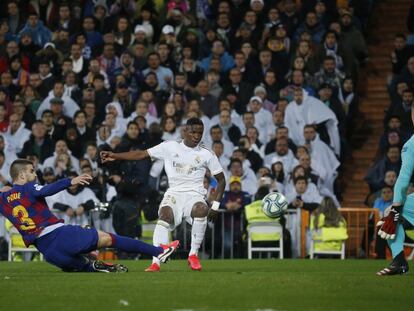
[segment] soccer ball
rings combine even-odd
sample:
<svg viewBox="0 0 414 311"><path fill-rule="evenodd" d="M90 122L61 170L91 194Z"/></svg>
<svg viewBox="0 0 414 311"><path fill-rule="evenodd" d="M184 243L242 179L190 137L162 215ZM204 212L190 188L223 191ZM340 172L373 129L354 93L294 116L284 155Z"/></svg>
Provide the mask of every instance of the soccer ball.
<svg viewBox="0 0 414 311"><path fill-rule="evenodd" d="M287 209L288 208L288 204L287 200L284 195L278 192L274 192L267 194L262 200L262 209L265 215L266 215L271 218L278 218L282 216Z"/></svg>

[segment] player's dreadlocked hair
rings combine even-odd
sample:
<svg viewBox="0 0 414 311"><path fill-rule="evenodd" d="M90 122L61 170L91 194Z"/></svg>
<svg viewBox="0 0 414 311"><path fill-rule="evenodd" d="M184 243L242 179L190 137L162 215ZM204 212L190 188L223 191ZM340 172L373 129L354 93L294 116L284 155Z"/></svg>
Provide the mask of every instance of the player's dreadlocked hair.
<svg viewBox="0 0 414 311"><path fill-rule="evenodd" d="M9 173L13 181L15 181L18 177L19 173L23 170L25 170L27 165L32 165L34 164L30 161L25 159L16 159L16 160L12 162Z"/></svg>
<svg viewBox="0 0 414 311"><path fill-rule="evenodd" d="M186 123L187 126L195 125L199 125L204 126L204 125L201 119L194 117L189 119L188 119Z"/></svg>

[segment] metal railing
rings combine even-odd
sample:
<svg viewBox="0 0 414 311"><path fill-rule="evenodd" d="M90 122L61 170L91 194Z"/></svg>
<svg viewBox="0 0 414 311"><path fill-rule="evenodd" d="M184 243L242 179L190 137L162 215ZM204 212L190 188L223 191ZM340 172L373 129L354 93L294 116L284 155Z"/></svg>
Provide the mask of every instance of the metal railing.
<svg viewBox="0 0 414 311"><path fill-rule="evenodd" d="M230 212L226 210L219 210L219 214L215 222L216 223L208 223L204 240L202 244L200 254L205 258L215 259L234 258L235 256L235 245L239 247L238 252L244 254L245 250L243 238L245 220L243 212ZM174 238L180 239L182 243L180 248L185 251L189 251L191 247L191 227L187 222L183 221L181 225L177 227L173 233ZM230 256L226 256L227 252Z"/></svg>

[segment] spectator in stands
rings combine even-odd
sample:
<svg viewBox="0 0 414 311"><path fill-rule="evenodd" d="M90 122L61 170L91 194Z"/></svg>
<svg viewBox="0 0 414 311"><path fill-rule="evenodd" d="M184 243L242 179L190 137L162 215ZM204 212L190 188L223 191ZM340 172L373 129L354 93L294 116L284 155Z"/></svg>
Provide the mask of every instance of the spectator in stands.
<svg viewBox="0 0 414 311"><path fill-rule="evenodd" d="M318 92L318 97L320 101L321 101L334 112L335 116L338 121L338 126L339 130L342 135L341 134L342 137L345 130L346 122L346 116L343 108L341 104L337 98L336 94L334 94L334 88L329 84L325 83L321 85L320 86Z"/></svg>
<svg viewBox="0 0 414 311"><path fill-rule="evenodd" d="M143 76L147 76L148 73L152 72L156 74L160 89L165 90L169 88L172 83L174 78L173 73L169 68L161 66L161 63L159 54L155 52L151 52L153 53L148 54L147 59L148 65L149 67L143 71Z"/></svg>
<svg viewBox="0 0 414 311"><path fill-rule="evenodd" d="M228 213L225 214L224 221L224 235L223 239L224 243L224 252L227 253L231 247L232 243L236 258L237 257L242 257L242 251L241 245L242 241L242 230L240 230L242 221L241 216L244 210L244 207L251 202L250 194L242 190L242 182L240 177L236 176L230 176L229 181L229 191L225 191L222 199L220 203L222 209L225 209ZM230 220L232 216L234 220ZM232 236L233 240L229 237Z"/></svg>
<svg viewBox="0 0 414 311"><path fill-rule="evenodd" d="M78 159L75 158L68 149L67 143L63 140L58 140L55 145L55 150L52 156L51 156L44 161L43 164L44 167L55 167L55 163L57 163L58 157L60 155L67 155L68 159L69 158L74 171L78 171L79 169L79 163Z"/></svg>
<svg viewBox="0 0 414 311"><path fill-rule="evenodd" d="M233 151L232 158L239 158L243 163L245 170L252 170L255 174L259 168L263 165L263 161L259 150L253 148L249 141L248 137L244 136L240 140L238 148Z"/></svg>
<svg viewBox="0 0 414 311"><path fill-rule="evenodd" d="M249 110L254 113L255 122L255 126L258 130L259 132L259 138L262 143L267 143L267 132L268 128L270 128L273 122L272 121L272 117L271 112L263 108L263 103L262 99L258 96L253 96L250 100L248 106L248 110Z"/></svg>
<svg viewBox="0 0 414 311"><path fill-rule="evenodd" d="M7 185L11 185L12 180L9 173L10 165L10 164L6 159L4 152L0 150L0 186L3 187Z"/></svg>
<svg viewBox="0 0 414 311"><path fill-rule="evenodd" d="M227 170L228 165L229 167L230 161L227 157L224 156L224 146L222 142L220 141L214 141L212 145L212 149L218 158L220 163L226 173Z"/></svg>
<svg viewBox="0 0 414 311"><path fill-rule="evenodd" d="M273 163L278 162L282 162L283 164L284 170L287 175L291 173L293 169L298 163L298 162L293 153L289 148L288 139L284 137L280 137L276 142L274 152L273 152L264 157L264 163L267 167L271 167Z"/></svg>
<svg viewBox="0 0 414 311"><path fill-rule="evenodd" d="M43 21L39 20L39 15L35 12L29 12L27 21L25 25L21 31L20 30L20 34L26 33L30 33L33 41L36 44L43 47L46 43L51 41L52 37L52 34L50 30L45 26Z"/></svg>
<svg viewBox="0 0 414 311"><path fill-rule="evenodd" d="M304 177L298 176L294 181L295 191L287 194L287 198L289 203L289 208L294 209L298 208L307 210L312 211L316 209L322 201L322 198L318 192L314 190L310 190L308 187L308 180Z"/></svg>
<svg viewBox="0 0 414 311"><path fill-rule="evenodd" d="M387 208L392 204L393 194L393 188L390 186L386 185L382 187L381 192L381 196L375 200L374 205L373 207L379 209L380 214L379 216L380 218L384 217L384 213L386 208Z"/></svg>
<svg viewBox="0 0 414 311"><path fill-rule="evenodd" d="M352 58L355 63L354 69L356 68L361 64L365 62L369 54L364 37L360 30L355 26L353 22L353 18L352 14L348 11L344 10L341 15L340 22L341 28L341 32L340 34L342 46L350 50L350 53L352 53L353 58ZM355 78L356 72L351 75Z"/></svg>
<svg viewBox="0 0 414 311"><path fill-rule="evenodd" d="M392 115L387 121L387 122L384 134L381 136L379 144L380 148L380 149L384 149L387 144L388 138L388 132L393 131L397 131L401 141L402 146L410 137L410 133L401 129L401 122L399 117L394 115Z"/></svg>
<svg viewBox="0 0 414 311"><path fill-rule="evenodd" d="M314 77L315 83L315 88L320 88L322 84L327 84L331 86L336 94L341 87L344 77L345 79L345 74L337 68L336 59L334 56L327 55L329 56L325 56L321 65L321 69L317 72L316 72Z"/></svg>
<svg viewBox="0 0 414 311"><path fill-rule="evenodd" d="M310 33L312 41L313 42L317 44L321 43L322 41L323 36L325 32L325 28L323 24L318 21L318 18L315 12L308 12L306 15L305 21L297 28L295 36L296 41L299 41L299 38L302 33L306 31Z"/></svg>
<svg viewBox="0 0 414 311"><path fill-rule="evenodd" d="M403 91L401 101L390 107L387 113L386 120L391 116L398 116L401 122L401 129L411 134L414 130L410 114L411 108L412 103L413 105L414 99L414 94L412 89L407 89Z"/></svg>
<svg viewBox="0 0 414 311"><path fill-rule="evenodd" d="M250 195L254 195L257 189L257 181L256 177L252 171L245 171L243 167L243 164L241 160L237 158L231 159L228 173L232 176L240 177L242 182L244 191L246 191Z"/></svg>
<svg viewBox="0 0 414 311"><path fill-rule="evenodd" d="M200 105L200 108L205 115L210 118L211 118L219 112L218 102L217 98L210 94L209 93L208 83L206 80L202 80L198 82L195 93L194 94L194 99L198 101Z"/></svg>
<svg viewBox="0 0 414 311"><path fill-rule="evenodd" d="M99 202L92 190L88 188L76 185L70 187L59 193L54 197L53 208L58 210L64 213L63 218L67 224L80 225L86 225L90 224L88 217L88 213L91 209L95 208L95 204ZM78 175L75 173L71 173L70 176L72 177Z"/></svg>
<svg viewBox="0 0 414 311"><path fill-rule="evenodd" d="M2 102L0 102L0 131L1 133L5 133L7 130L9 125L8 121L6 117L6 113L7 113L5 104Z"/></svg>
<svg viewBox="0 0 414 311"><path fill-rule="evenodd" d="M46 128L42 121L37 121L32 124L31 130L31 135L29 140L24 143L23 148L19 155L20 158L27 158L25 157L32 154L36 154L41 164L46 159L51 156L52 156L54 148L54 144L50 137L46 135Z"/></svg>
<svg viewBox="0 0 414 311"><path fill-rule="evenodd" d="M304 128L304 132L305 146L309 152L309 154L312 159L312 163L318 162L320 164L317 166L323 166L326 172L326 176L322 176L325 178L325 183L331 185L328 187L332 192L333 188L333 183L337 175L337 171L340 165L340 163L331 148L327 144L320 140L319 136L316 132L315 126L311 125L306 125Z"/></svg>
<svg viewBox="0 0 414 311"><path fill-rule="evenodd" d="M233 152L234 147L233 143L229 141L224 138L223 131L219 125L215 125L210 128L210 136L208 139L208 146L209 148L213 141L220 141L223 143L224 147L224 155L228 158L230 158Z"/></svg>
<svg viewBox="0 0 414 311"><path fill-rule="evenodd" d="M47 109L51 109L52 102L62 104L63 106L63 114L72 119L76 111L80 109L76 102L68 96L64 94L64 84L60 81L56 81L54 84L53 91L50 92L48 97L45 98L42 103L39 107L36 114L38 120L41 116L43 111Z"/></svg>
<svg viewBox="0 0 414 311"><path fill-rule="evenodd" d="M410 57L414 55L414 47L411 45L407 45L407 37L403 34L399 33L395 35L394 42L394 49L391 53L392 73L394 77L400 74L403 69L406 65Z"/></svg>
<svg viewBox="0 0 414 311"><path fill-rule="evenodd" d="M386 172L392 170L398 174L401 166L400 152L400 148L396 146L390 146L387 151L386 154L374 162L374 163L369 170L366 177L365 176L365 180L369 185L371 191L376 191L380 189Z"/></svg>
<svg viewBox="0 0 414 311"><path fill-rule="evenodd" d="M230 113L232 113L227 109L222 109L219 114L219 122L217 125L222 129L224 138L225 139L233 143L233 145L237 145L239 141L241 134L240 129L235 125L232 122Z"/></svg>
<svg viewBox="0 0 414 311"><path fill-rule="evenodd" d="M29 140L30 136L30 131L25 128L25 124L21 118L18 114L12 114L9 119L9 126L6 133L5 132L5 137L8 142L8 151L12 152L17 154L22 151L24 143Z"/></svg>
<svg viewBox="0 0 414 311"><path fill-rule="evenodd" d="M310 124L318 125L319 124L323 126L328 134L329 138L329 145L333 148L336 155L340 155L340 142L338 126L338 121L334 113L320 101L317 99L308 95L303 89L297 88L294 93L294 101L289 104L285 112L285 124L289 129L289 135L295 144L302 144L303 140L303 129L305 125Z"/></svg>

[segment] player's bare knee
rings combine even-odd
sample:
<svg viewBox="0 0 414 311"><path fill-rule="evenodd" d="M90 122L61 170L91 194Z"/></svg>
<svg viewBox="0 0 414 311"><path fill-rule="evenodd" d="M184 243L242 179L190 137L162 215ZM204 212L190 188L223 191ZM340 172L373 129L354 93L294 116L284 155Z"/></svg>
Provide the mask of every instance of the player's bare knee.
<svg viewBox="0 0 414 311"><path fill-rule="evenodd" d="M173 225L174 223L174 216L172 208L168 206L162 206L159 213L159 221L162 221L168 223L169 225Z"/></svg>
<svg viewBox="0 0 414 311"><path fill-rule="evenodd" d="M208 208L206 204L202 202L198 202L192 207L191 217L196 218L202 218L207 216L208 212Z"/></svg>
<svg viewBox="0 0 414 311"><path fill-rule="evenodd" d="M98 243L98 248L109 247L112 245L112 238L110 234L105 232L101 231L98 230L98 238L99 236Z"/></svg>

